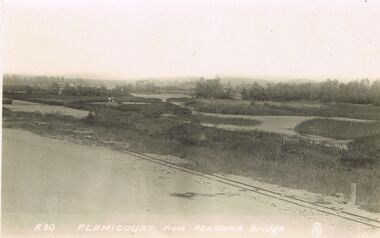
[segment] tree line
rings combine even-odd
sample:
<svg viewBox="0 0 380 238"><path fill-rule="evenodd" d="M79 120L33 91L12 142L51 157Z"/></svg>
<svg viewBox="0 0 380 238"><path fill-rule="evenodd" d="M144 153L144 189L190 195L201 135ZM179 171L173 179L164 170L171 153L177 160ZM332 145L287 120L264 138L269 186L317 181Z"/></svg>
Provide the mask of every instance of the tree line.
<svg viewBox="0 0 380 238"><path fill-rule="evenodd" d="M10 85L4 86L3 91L6 93L15 93L36 94L55 95L78 96L120 96L129 95L132 89L132 85L119 85L114 87L110 89L106 88L104 85L98 86L76 85L67 83L61 86L56 82L52 82L50 86L46 87L41 87L37 85Z"/></svg>
<svg viewBox="0 0 380 238"><path fill-rule="evenodd" d="M293 83L271 83L265 86L255 83L247 87L243 87L240 92L243 100L257 100L262 101L266 100L273 101L311 100L326 102L346 103L373 104L380 105L380 79L371 83L368 79L357 80L346 83L340 82L337 80L332 80L328 79L321 82Z"/></svg>
<svg viewBox="0 0 380 238"><path fill-rule="evenodd" d="M214 98L227 99L231 99L233 95L234 91L232 88L230 84L228 84L225 86L221 83L219 78L206 80L202 77L197 83L195 87L195 91L196 97L203 98Z"/></svg>
<svg viewBox="0 0 380 238"><path fill-rule="evenodd" d="M53 94L57 95L59 94L63 95L76 96L120 96L129 95L132 89L133 88L129 85L123 85L115 86L115 87L111 89L107 89L104 85L98 86L85 86L83 85L75 86L71 84L67 83L65 85L61 90L58 85L58 84L54 82L49 89L50 94Z"/></svg>
<svg viewBox="0 0 380 238"><path fill-rule="evenodd" d="M195 97L203 98L231 99L234 93L239 92L244 100L273 101L286 101L301 100L343 103L372 104L380 105L380 80L374 81L372 83L367 79L356 80L346 83L335 80L328 79L321 82L293 83L269 83L265 85L262 85L256 82L248 86L241 86L237 89L233 89L230 84L223 85L219 78L206 80L202 77L197 83L195 87Z"/></svg>

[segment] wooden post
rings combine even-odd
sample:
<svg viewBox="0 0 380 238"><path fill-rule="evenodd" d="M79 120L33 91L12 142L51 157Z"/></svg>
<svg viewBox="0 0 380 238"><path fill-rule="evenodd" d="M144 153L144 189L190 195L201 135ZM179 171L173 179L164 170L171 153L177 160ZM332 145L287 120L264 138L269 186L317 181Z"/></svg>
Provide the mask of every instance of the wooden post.
<svg viewBox="0 0 380 238"><path fill-rule="evenodd" d="M351 205L355 205L356 203L356 183L351 183L350 186L350 201L349 201Z"/></svg>

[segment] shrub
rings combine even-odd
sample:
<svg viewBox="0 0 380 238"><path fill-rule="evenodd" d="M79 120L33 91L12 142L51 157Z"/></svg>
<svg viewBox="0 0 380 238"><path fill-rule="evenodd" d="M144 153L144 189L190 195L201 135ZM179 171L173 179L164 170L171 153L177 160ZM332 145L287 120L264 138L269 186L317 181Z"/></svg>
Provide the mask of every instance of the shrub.
<svg viewBox="0 0 380 238"><path fill-rule="evenodd" d="M201 137L201 127L198 125L194 123L188 123L190 124L185 124L177 125L168 129L166 133L169 138L173 140L175 140L185 145L196 145L200 142L199 138Z"/></svg>
<svg viewBox="0 0 380 238"><path fill-rule="evenodd" d="M149 118L156 118L160 116L161 114L165 113L169 113L181 116L191 114L191 110L189 109L180 107L180 106L165 102L156 102L158 103L144 104L137 104L121 105L116 107L117 110L124 111L131 111L141 113L146 117Z"/></svg>
<svg viewBox="0 0 380 238"><path fill-rule="evenodd" d="M95 120L96 118L96 113L93 111L89 111L89 112L85 119L88 120Z"/></svg>
<svg viewBox="0 0 380 238"><path fill-rule="evenodd" d="M368 166L372 166L375 162L377 160L373 157L372 157L365 153L358 151L346 150L342 155L340 159L343 164L349 167L359 168Z"/></svg>
<svg viewBox="0 0 380 238"><path fill-rule="evenodd" d="M354 140L348 144L348 149L342 153L342 155L340 159L342 163L348 166L358 168L356 167L373 166L380 161L380 134L376 134L369 136L361 137Z"/></svg>
<svg viewBox="0 0 380 238"><path fill-rule="evenodd" d="M3 104L12 104L13 100L11 99L3 98Z"/></svg>

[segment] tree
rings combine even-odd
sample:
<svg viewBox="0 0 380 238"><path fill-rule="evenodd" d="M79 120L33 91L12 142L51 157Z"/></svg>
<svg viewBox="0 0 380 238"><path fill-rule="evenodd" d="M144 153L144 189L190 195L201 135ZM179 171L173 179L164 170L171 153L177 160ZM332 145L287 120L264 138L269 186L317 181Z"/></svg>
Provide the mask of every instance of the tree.
<svg viewBox="0 0 380 238"><path fill-rule="evenodd" d="M338 95L339 89L339 84L338 80L333 80L327 79L327 80L322 82L321 85L321 93L320 98L322 101L329 102L337 102Z"/></svg>
<svg viewBox="0 0 380 238"><path fill-rule="evenodd" d="M204 78L200 78L195 87L196 95L196 97L207 98L213 98L228 99L232 98L233 94L233 90L231 84L227 84L226 88L222 85L219 78L206 80Z"/></svg>
<svg viewBox="0 0 380 238"><path fill-rule="evenodd" d="M211 89L204 78L200 78L200 79L197 83L195 87L196 95L196 97L208 98L212 97L212 94Z"/></svg>
<svg viewBox="0 0 380 238"><path fill-rule="evenodd" d="M77 91L76 87L75 87L72 85L68 83L66 83L64 87L63 94L66 95L75 96L77 95Z"/></svg>
<svg viewBox="0 0 380 238"><path fill-rule="evenodd" d="M264 88L256 82L254 82L254 83L249 90L249 95L250 99L261 100L265 100L266 98L264 94Z"/></svg>
<svg viewBox="0 0 380 238"><path fill-rule="evenodd" d="M242 99L245 100L249 100L250 98L250 96L248 90L246 88L242 88L241 93Z"/></svg>
<svg viewBox="0 0 380 238"><path fill-rule="evenodd" d="M371 86L369 96L370 94L371 101L376 105L380 106L380 80L376 80L378 81L374 81Z"/></svg>
<svg viewBox="0 0 380 238"><path fill-rule="evenodd" d="M57 82L53 82L49 88L48 91L49 94L58 95L59 91L59 86Z"/></svg>

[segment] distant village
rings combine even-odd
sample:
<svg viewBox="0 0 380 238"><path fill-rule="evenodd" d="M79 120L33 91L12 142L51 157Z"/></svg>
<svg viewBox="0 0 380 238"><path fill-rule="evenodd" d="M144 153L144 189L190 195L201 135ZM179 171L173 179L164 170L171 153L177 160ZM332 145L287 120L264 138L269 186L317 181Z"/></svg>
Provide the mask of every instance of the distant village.
<svg viewBox="0 0 380 238"><path fill-rule="evenodd" d="M106 89L110 90L122 87L129 91L153 93L163 92L182 93L194 93L198 82L204 80L210 83L220 83L221 79L217 76L211 79L197 78L178 80L158 80L152 79L130 80L122 81L124 80L99 80L76 78L67 78L59 76L39 76L17 75L4 75L3 84L3 91L10 93L23 93L42 92L48 90L53 91L60 95L69 88L74 88L79 89L88 87L102 89Z"/></svg>

